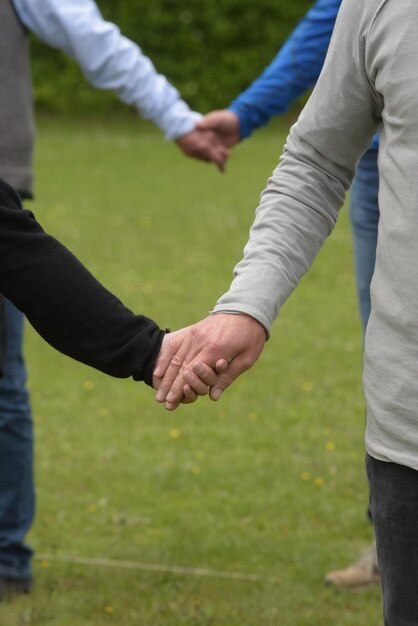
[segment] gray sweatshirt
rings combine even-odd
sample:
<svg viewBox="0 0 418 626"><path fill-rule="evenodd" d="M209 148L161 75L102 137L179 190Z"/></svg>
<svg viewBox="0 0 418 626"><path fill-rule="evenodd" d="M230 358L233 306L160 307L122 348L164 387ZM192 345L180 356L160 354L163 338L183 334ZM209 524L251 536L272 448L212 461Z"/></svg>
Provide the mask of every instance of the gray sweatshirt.
<svg viewBox="0 0 418 626"><path fill-rule="evenodd" d="M357 161L370 144L375 130L380 127L379 169L380 175L379 205L380 214L376 267L371 287L372 309L365 340L364 384L368 410L366 445L369 454L380 460L391 461L418 469L418 6L416 0L343 0L324 68L316 87L298 121L291 129L283 154L262 195L242 261L236 266L230 290L219 300L214 310L247 313L260 321L268 331L283 304L310 266L326 237L331 233L354 173Z"/></svg>

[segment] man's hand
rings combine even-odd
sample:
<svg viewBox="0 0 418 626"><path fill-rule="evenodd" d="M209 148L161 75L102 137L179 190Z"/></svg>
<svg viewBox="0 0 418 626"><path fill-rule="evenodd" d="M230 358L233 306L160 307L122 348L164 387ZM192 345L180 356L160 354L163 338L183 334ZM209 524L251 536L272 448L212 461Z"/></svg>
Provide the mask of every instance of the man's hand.
<svg viewBox="0 0 418 626"><path fill-rule="evenodd" d="M197 324L178 331L180 340L163 346L153 375L159 382L156 398L157 402L165 402L167 410L173 410L181 403L184 394L190 389L202 390L202 381L208 380L209 371L218 374L215 384L208 383L211 400L218 400L224 390L242 373L251 367L262 352L266 338L266 331L258 321L248 315L240 314L224 314L219 313L210 316Z"/></svg>
<svg viewBox="0 0 418 626"><path fill-rule="evenodd" d="M208 130L204 130L197 127L192 131L177 139L176 142L182 151L188 156L209 162L214 162L220 171L224 172L226 162L230 155L230 152L216 132Z"/></svg>
<svg viewBox="0 0 418 626"><path fill-rule="evenodd" d="M200 368L200 373L194 377L190 384L185 384L183 390L183 396L180 402L185 404L195 402L199 395L207 395L209 388L215 385L218 381L218 374L225 372L228 367L228 362L222 358L216 365L216 372L211 368L203 364ZM177 353L182 345L185 337L185 332L187 328L179 331L166 334L163 339L159 357L157 363L160 363L161 358L165 358L165 355ZM158 391L162 381L162 376L157 376L154 371L152 385Z"/></svg>
<svg viewBox="0 0 418 626"><path fill-rule="evenodd" d="M225 109L211 112L206 115L198 122L197 127L199 129L209 131L213 131L217 133L225 147L229 148L240 142L240 135L239 118L234 112Z"/></svg>

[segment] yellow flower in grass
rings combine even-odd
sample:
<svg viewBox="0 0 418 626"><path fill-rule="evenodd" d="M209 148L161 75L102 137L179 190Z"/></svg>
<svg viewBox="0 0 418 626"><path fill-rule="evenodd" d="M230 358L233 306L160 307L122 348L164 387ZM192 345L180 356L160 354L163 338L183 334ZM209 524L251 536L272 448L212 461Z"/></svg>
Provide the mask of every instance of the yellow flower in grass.
<svg viewBox="0 0 418 626"><path fill-rule="evenodd" d="M179 438L181 434L181 431L177 429L171 429L169 433L169 437L174 440Z"/></svg>
<svg viewBox="0 0 418 626"><path fill-rule="evenodd" d="M310 475L309 472L305 471L301 473L300 478L304 481L308 481L310 479Z"/></svg>
<svg viewBox="0 0 418 626"><path fill-rule="evenodd" d="M94 387L94 383L90 380L86 380L85 382L84 380L83 386L86 391L91 391Z"/></svg>
<svg viewBox="0 0 418 626"><path fill-rule="evenodd" d="M321 487L324 485L324 481L322 477L316 477L314 482L316 487L320 488Z"/></svg>
<svg viewBox="0 0 418 626"><path fill-rule="evenodd" d="M331 451L333 451L335 448L335 443L332 441L328 441L325 446L326 450Z"/></svg>
<svg viewBox="0 0 418 626"><path fill-rule="evenodd" d="M112 614L114 610L112 606L111 605L107 605L104 609L104 611L108 614Z"/></svg>
<svg viewBox="0 0 418 626"><path fill-rule="evenodd" d="M309 393L313 388L313 384L310 382L305 382L302 384L302 388L305 393Z"/></svg>
<svg viewBox="0 0 418 626"><path fill-rule="evenodd" d="M41 563L41 567L44 569L48 568L50 564L47 560L42 560Z"/></svg>

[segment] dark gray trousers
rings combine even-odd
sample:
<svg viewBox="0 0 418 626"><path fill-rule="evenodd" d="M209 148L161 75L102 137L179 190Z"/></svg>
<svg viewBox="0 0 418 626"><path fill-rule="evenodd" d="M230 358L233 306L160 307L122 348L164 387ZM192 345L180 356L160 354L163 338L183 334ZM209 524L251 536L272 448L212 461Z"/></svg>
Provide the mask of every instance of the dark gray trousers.
<svg viewBox="0 0 418 626"><path fill-rule="evenodd" d="M5 317L5 305L3 296L0 293L0 377L2 377L4 372L4 367L6 344L6 340Z"/></svg>
<svg viewBox="0 0 418 626"><path fill-rule="evenodd" d="M367 455L366 463L370 489L370 506L375 529L379 567L382 581L384 621L385 626L418 626L418 472L408 467L379 461Z"/></svg>

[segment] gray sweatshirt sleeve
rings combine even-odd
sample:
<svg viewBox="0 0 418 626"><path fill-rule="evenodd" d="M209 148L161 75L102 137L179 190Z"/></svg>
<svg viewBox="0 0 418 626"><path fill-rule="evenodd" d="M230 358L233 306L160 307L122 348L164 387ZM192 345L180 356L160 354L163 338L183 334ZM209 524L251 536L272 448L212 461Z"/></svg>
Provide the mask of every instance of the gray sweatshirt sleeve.
<svg viewBox="0 0 418 626"><path fill-rule="evenodd" d="M367 63L368 33L380 4L379 0L343 0L324 67L316 87L298 121L291 129L283 154L262 195L244 252L244 256L234 269L234 279L228 292L219 299L213 312L246 313L261 322L268 332L281 307L312 263L322 244L333 228L354 174L357 161L370 145L372 137L379 125L382 107L382 99L373 86L372 70Z"/></svg>

